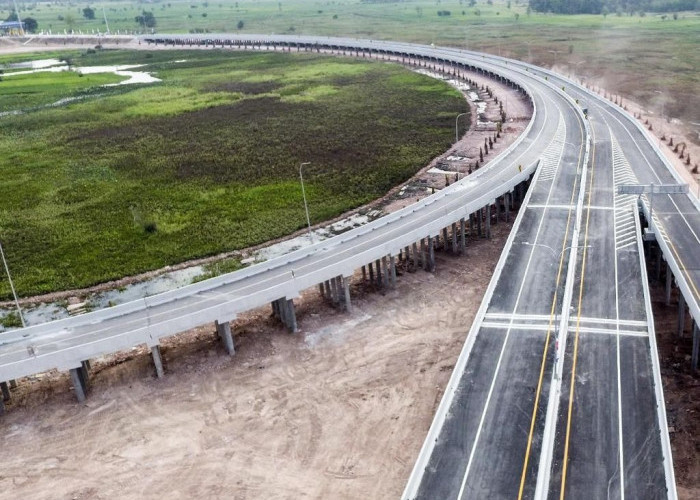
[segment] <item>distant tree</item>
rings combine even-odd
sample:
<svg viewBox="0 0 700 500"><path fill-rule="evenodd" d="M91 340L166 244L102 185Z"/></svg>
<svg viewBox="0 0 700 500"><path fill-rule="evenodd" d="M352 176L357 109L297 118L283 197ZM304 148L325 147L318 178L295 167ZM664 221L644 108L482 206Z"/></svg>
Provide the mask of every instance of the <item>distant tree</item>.
<svg viewBox="0 0 700 500"><path fill-rule="evenodd" d="M82 9L83 17L86 19L90 20L94 20L95 18L95 10L89 7L85 7L87 8Z"/></svg>
<svg viewBox="0 0 700 500"><path fill-rule="evenodd" d="M515 13L514 15L516 22L519 20L520 15L519 13Z"/></svg>
<svg viewBox="0 0 700 500"><path fill-rule="evenodd" d="M239 30L243 29L243 28L245 24L243 20L239 20L239 22L237 24L237 29Z"/></svg>
<svg viewBox="0 0 700 500"><path fill-rule="evenodd" d="M38 23L34 18L30 17L27 17L23 19L24 27L25 31L29 32L30 33L35 33L38 29Z"/></svg>
<svg viewBox="0 0 700 500"><path fill-rule="evenodd" d="M135 21L140 25L144 27L153 28L156 26L156 20L152 12L148 12L144 10L141 15L135 17Z"/></svg>

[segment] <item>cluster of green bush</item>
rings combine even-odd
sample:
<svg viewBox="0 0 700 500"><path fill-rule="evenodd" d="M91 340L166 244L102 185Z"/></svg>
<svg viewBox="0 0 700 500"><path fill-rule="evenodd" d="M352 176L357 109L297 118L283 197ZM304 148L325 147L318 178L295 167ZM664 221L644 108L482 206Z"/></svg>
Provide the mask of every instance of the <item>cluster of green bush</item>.
<svg viewBox="0 0 700 500"><path fill-rule="evenodd" d="M85 286L191 259L247 247L295 232L306 224L298 175L300 162L310 161L303 174L312 222L326 220L378 197L410 176L450 145L454 132L454 117L467 107L460 95L446 84L393 65L307 54L252 54L217 51L164 51L152 52L98 51L73 58L76 65L140 63L163 80L161 84L112 87L65 106L0 118L0 233L21 296ZM0 281L0 296L7 297L10 292L6 282Z"/></svg>

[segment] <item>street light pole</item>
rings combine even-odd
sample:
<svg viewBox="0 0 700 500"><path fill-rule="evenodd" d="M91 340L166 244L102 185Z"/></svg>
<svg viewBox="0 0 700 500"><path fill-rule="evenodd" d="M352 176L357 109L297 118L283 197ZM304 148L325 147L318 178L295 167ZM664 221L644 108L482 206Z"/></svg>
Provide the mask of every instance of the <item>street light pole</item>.
<svg viewBox="0 0 700 500"><path fill-rule="evenodd" d="M26 326L21 309L19 303L17 295L11 277L9 269L2 246L2 244L0 241L0 255L2 259L6 272L11 289L20 318L23 329Z"/></svg>
<svg viewBox="0 0 700 500"><path fill-rule="evenodd" d="M308 165L312 162L302 162L299 168L299 172L302 191L305 210L310 239L313 245L314 241L313 234L312 234L309 214L307 200L305 194L305 190L304 186L302 170L305 165Z"/></svg>
<svg viewBox="0 0 700 500"><path fill-rule="evenodd" d="M455 143L457 143L459 139L458 134L458 118L465 115L469 113L464 113L458 114L455 120Z"/></svg>

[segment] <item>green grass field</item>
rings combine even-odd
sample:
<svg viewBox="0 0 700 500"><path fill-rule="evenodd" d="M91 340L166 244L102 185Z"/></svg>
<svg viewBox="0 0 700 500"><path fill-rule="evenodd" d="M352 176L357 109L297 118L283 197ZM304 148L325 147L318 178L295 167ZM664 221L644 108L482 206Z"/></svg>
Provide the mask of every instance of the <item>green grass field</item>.
<svg viewBox="0 0 700 500"><path fill-rule="evenodd" d="M96 19L89 20L82 18L82 9L88 6L87 2L52 4L20 2L20 10L38 20L40 28L62 33L64 29L105 31L103 8L112 31L145 31L134 19L144 9L154 12L157 32L188 32L192 31L345 35L375 39L390 39L464 47L517 58L548 67L554 65L564 73L583 75L615 92L658 110L663 107L667 115L700 123L700 93L698 87L697 69L700 65L700 12L679 12L675 21L671 13L585 15L571 16L527 13L527 1L479 0L471 8L467 0L423 0L387 1L353 0L330 2L299 0L182 1L176 0L147 3L118 0L99 0L88 4L95 9ZM10 13L6 2L0 16L5 17ZM438 16L438 11L449 11L449 15Z"/></svg>
<svg viewBox="0 0 700 500"><path fill-rule="evenodd" d="M141 63L163 81L159 84L98 88L110 75L90 75L92 87L86 87L87 75L81 78L72 73L38 73L25 88L12 83L14 77L6 75L0 85L0 112L23 108L17 97L28 88L47 86L49 98L34 96L32 106L56 99L60 94L89 97L58 108L43 108L25 114L0 118L0 233L18 291L24 296L85 286L195 258L246 247L288 234L306 226L298 174L299 163L310 161L304 172L312 222L323 221L380 196L407 178L448 147L453 139L455 115L468 109L459 93L445 84L391 64L336 58L314 54L251 53L215 51L103 51L73 57L76 65ZM1 279L0 297L9 298L9 282Z"/></svg>

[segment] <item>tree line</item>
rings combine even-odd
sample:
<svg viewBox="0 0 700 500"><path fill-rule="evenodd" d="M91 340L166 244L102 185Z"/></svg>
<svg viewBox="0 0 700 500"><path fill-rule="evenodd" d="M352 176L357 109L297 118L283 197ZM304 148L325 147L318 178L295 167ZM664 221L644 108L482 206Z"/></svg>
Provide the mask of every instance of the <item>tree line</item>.
<svg viewBox="0 0 700 500"><path fill-rule="evenodd" d="M700 9L700 0L529 0L530 9L540 12L549 12L561 14L598 14L619 13L650 12L665 12L694 11Z"/></svg>

